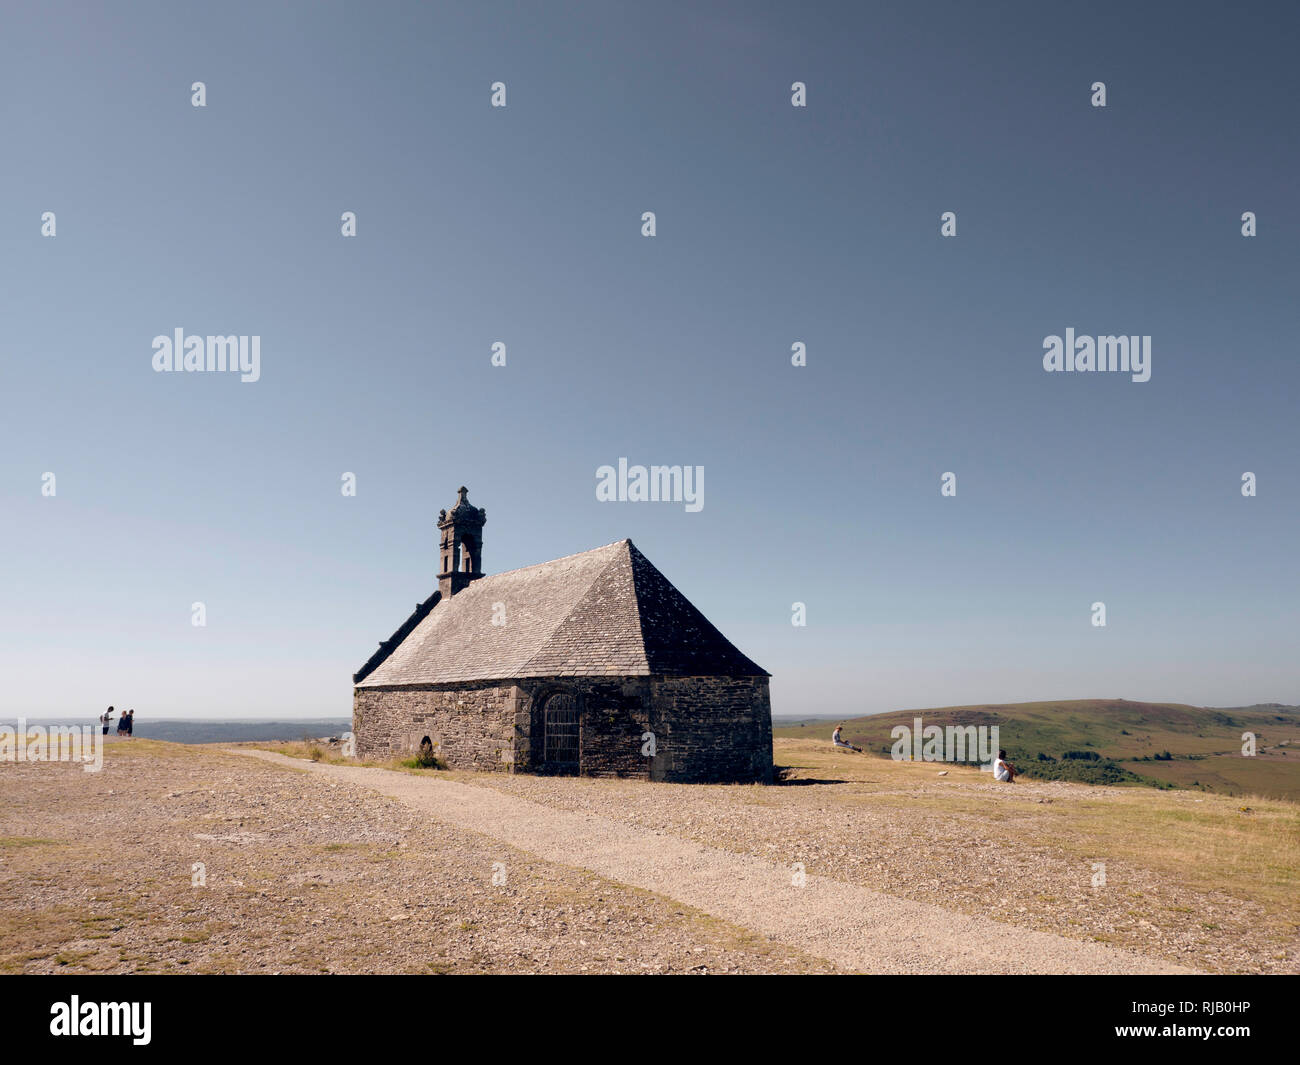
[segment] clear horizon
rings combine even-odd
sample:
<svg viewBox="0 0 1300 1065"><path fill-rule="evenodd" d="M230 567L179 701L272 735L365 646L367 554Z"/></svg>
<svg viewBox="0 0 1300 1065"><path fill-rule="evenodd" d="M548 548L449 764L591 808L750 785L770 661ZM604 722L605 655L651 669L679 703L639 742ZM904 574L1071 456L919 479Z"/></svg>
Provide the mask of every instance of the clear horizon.
<svg viewBox="0 0 1300 1065"><path fill-rule="evenodd" d="M813 719L846 720L856 717L877 716L893 713L918 713L949 710L971 706L1012 706L1033 703L1058 703L1108 701L1101 698L1081 698L1024 700L1019 703L953 704L948 706L900 707L862 713L843 714L807 713L801 714L773 711L773 719L809 720ZM159 723L192 722L218 723L223 722L264 722L328 720L351 720L351 714L315 714L304 713L272 715L214 715L171 717L167 716L140 718L146 724L150 721ZM1274 701L1260 703L1212 705L1176 704L1166 701L1150 701L1152 705L1189 705L1199 709L1220 711L1258 706L1276 706L1296 710L1300 705ZM81 720L78 715L50 715L46 716L25 716L29 722L48 721ZM14 720L24 715L0 715L0 724ZM97 718L102 711L88 715ZM1128 702L1140 702L1137 700L1120 700Z"/></svg>

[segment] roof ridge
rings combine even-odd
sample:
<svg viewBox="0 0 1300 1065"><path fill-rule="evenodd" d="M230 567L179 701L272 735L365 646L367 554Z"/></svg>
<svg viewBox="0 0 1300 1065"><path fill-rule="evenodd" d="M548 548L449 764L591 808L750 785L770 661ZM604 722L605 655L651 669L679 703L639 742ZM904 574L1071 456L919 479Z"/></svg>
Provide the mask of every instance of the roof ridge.
<svg viewBox="0 0 1300 1065"><path fill-rule="evenodd" d="M771 676L726 637L703 613L656 565L629 542L629 555L641 643L651 673L670 671L655 666L665 664L659 656L664 650L662 643L665 633L662 627L662 619L654 614L654 607L671 605L680 613L673 621L680 625L685 622L702 641L714 641L714 654L722 653L757 675ZM643 592L649 595L652 619L659 624L648 632L646 628ZM656 600L661 594L664 598L657 604Z"/></svg>
<svg viewBox="0 0 1300 1065"><path fill-rule="evenodd" d="M650 668L650 652L646 642L646 636L640 590L637 578L636 554L646 559L628 538L627 542L629 549L629 565L633 595L636 612L638 638L647 662L647 668Z"/></svg>
<svg viewBox="0 0 1300 1065"><path fill-rule="evenodd" d="M518 573L585 555L593 554L623 543L631 543L630 539L625 538L608 544L537 563L497 572L485 574L477 581L471 583L477 583L497 577Z"/></svg>
<svg viewBox="0 0 1300 1065"><path fill-rule="evenodd" d="M619 561L619 556L615 553L594 576L584 589L581 595L577 596L572 607L548 632L535 651L520 667L521 675L530 668L534 661L547 651L552 639L578 611L591 591L615 563ZM565 558L571 558L581 554L588 554L620 544L631 544L627 538L587 552L580 552ZM633 578L633 589L635 597L635 578ZM640 623L638 606L638 627ZM643 639L643 635L639 630L639 635Z"/></svg>
<svg viewBox="0 0 1300 1065"><path fill-rule="evenodd" d="M414 611L387 640L380 641L378 648L353 676L354 685L359 683L381 666L442 599L440 591L436 589L424 602L417 604Z"/></svg>

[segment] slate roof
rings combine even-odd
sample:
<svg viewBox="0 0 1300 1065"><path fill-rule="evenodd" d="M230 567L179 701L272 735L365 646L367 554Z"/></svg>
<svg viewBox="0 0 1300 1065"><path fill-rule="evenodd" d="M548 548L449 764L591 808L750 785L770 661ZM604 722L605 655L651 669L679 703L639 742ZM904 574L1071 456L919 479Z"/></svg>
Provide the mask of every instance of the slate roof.
<svg viewBox="0 0 1300 1065"><path fill-rule="evenodd" d="M479 578L452 597L427 600L353 678L358 688L553 676L616 676L675 675L766 676L770 675L741 653L626 539L610 545L538 565ZM495 604L503 604L505 624L492 625Z"/></svg>

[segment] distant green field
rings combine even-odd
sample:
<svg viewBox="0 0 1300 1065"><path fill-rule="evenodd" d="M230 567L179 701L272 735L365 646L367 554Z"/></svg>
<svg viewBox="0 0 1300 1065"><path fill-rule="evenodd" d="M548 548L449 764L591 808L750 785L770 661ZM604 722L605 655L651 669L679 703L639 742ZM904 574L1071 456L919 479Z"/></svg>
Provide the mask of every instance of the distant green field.
<svg viewBox="0 0 1300 1065"><path fill-rule="evenodd" d="M1008 751L1008 759L1026 776L1101 784L1121 784L1202 789L1228 795L1256 795L1300 801L1300 707L1272 705L1231 708L1205 708L1179 704L1159 704L1112 700L1071 701L954 707L902 711L842 720L845 737L871 754L888 756L895 742L890 730L921 717L924 726L999 726L999 745ZM837 721L828 720L779 725L773 730L776 736L829 739ZM1256 735L1256 755L1248 758L1242 754L1244 732Z"/></svg>

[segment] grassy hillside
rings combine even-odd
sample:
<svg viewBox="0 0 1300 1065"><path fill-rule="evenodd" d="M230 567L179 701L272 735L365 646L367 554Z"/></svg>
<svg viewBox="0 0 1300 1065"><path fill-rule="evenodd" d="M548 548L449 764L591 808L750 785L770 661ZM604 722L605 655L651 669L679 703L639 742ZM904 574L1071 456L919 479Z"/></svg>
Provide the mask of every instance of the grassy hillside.
<svg viewBox="0 0 1300 1065"><path fill-rule="evenodd" d="M903 711L843 720L844 733L851 742L874 754L888 756L893 745L891 730L898 725L911 726L918 716L924 725L999 726L1000 743L1012 763L1026 776L1101 784L1122 784L1201 789L1227 795L1259 795L1300 801L1300 707L1276 705L1220 708L1110 700L1072 701L953 707ZM818 721L775 728L775 736L829 739L836 721ZM1256 756L1242 755L1243 732L1256 734Z"/></svg>

